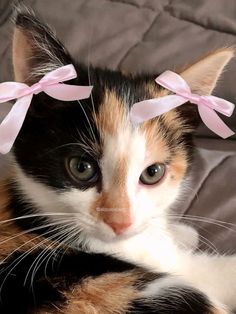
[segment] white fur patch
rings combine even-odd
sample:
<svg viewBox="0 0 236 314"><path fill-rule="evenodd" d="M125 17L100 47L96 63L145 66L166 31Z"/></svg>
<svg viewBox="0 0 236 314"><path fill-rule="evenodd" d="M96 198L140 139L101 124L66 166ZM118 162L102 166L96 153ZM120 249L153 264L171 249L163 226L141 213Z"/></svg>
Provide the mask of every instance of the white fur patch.
<svg viewBox="0 0 236 314"><path fill-rule="evenodd" d="M166 289L174 287L182 287L187 284L175 277L169 276L167 277L165 277L157 279L146 286L144 290L141 291L141 297L147 298L150 297L159 297L157 296L163 294L163 290Z"/></svg>

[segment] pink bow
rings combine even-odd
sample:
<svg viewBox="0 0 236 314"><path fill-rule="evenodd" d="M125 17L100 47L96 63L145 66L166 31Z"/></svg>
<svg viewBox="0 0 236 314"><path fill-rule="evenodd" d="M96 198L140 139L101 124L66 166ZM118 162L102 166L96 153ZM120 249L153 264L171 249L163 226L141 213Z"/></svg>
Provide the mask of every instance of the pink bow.
<svg viewBox="0 0 236 314"><path fill-rule="evenodd" d="M14 99L18 99L8 114L2 122L0 126L0 153L5 154L9 152L21 128L24 121L33 96L41 92L44 92L51 97L63 101L73 101L87 98L91 95L92 86L80 86L64 84L60 84L62 82L76 78L77 74L73 65L69 64L70 65L63 66L46 74L39 82L31 86L29 86L23 83L11 82L0 83L0 103L6 102Z"/></svg>
<svg viewBox="0 0 236 314"><path fill-rule="evenodd" d="M229 117L232 115L234 108L234 104L221 98L213 96L202 96L192 93L190 88L183 78L179 75L171 71L166 71L156 78L155 81L160 85L176 94L177 95L169 95L154 99L145 100L134 104L131 110L131 121L134 123L140 123L165 113L187 102L190 102L198 106L198 110L202 120L209 129L223 138L226 138L233 135L234 133L220 118L215 111L217 111L224 115Z"/></svg>

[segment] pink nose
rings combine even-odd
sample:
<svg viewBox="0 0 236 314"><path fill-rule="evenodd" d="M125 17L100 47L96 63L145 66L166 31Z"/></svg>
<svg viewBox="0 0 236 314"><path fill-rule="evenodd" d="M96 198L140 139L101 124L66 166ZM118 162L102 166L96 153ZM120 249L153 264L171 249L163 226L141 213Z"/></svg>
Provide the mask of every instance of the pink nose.
<svg viewBox="0 0 236 314"><path fill-rule="evenodd" d="M120 223L112 222L107 222L105 220L105 223L107 223L113 230L117 235L119 235L126 231L132 224L132 222L131 221L127 222Z"/></svg>

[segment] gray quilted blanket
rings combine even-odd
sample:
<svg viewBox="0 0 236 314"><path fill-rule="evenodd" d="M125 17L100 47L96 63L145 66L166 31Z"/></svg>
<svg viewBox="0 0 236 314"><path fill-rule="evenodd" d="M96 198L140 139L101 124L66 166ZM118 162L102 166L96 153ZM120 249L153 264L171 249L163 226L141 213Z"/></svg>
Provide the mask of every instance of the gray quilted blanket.
<svg viewBox="0 0 236 314"><path fill-rule="evenodd" d="M144 72L153 73L182 66L197 59L202 55L217 48L235 45L236 41L236 0L230 0L85 0L70 1L66 0L25 0L24 2L36 10L57 32L58 36L65 44L73 55L83 62L128 72ZM236 221L236 143L234 139L228 140L220 140L202 126L200 126L196 142L198 149L188 191L183 202L177 204L175 210L183 214L196 216L193 220L193 224L199 229L202 237L202 247L228 253L236 251L236 229L234 225ZM10 21L11 13L11 0L0 0L0 82L12 79L11 56L11 38L12 26ZM236 91L235 87L236 69L236 61L232 60L224 74L216 90L215 94L236 103ZM1 177L6 174L5 160L1 157L0 166ZM227 123L236 131L236 113ZM0 116L5 113L9 105L1 105ZM197 216L205 216L207 221Z"/></svg>

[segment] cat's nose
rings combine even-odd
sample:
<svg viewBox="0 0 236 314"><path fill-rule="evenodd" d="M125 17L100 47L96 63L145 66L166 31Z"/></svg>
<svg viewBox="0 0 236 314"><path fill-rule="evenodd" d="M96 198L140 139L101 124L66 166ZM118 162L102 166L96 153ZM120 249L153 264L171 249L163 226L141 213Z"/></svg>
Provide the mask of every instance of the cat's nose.
<svg viewBox="0 0 236 314"><path fill-rule="evenodd" d="M132 222L130 221L120 223L114 222L103 221L106 223L106 224L110 226L117 235L119 235L125 232L132 224Z"/></svg>

